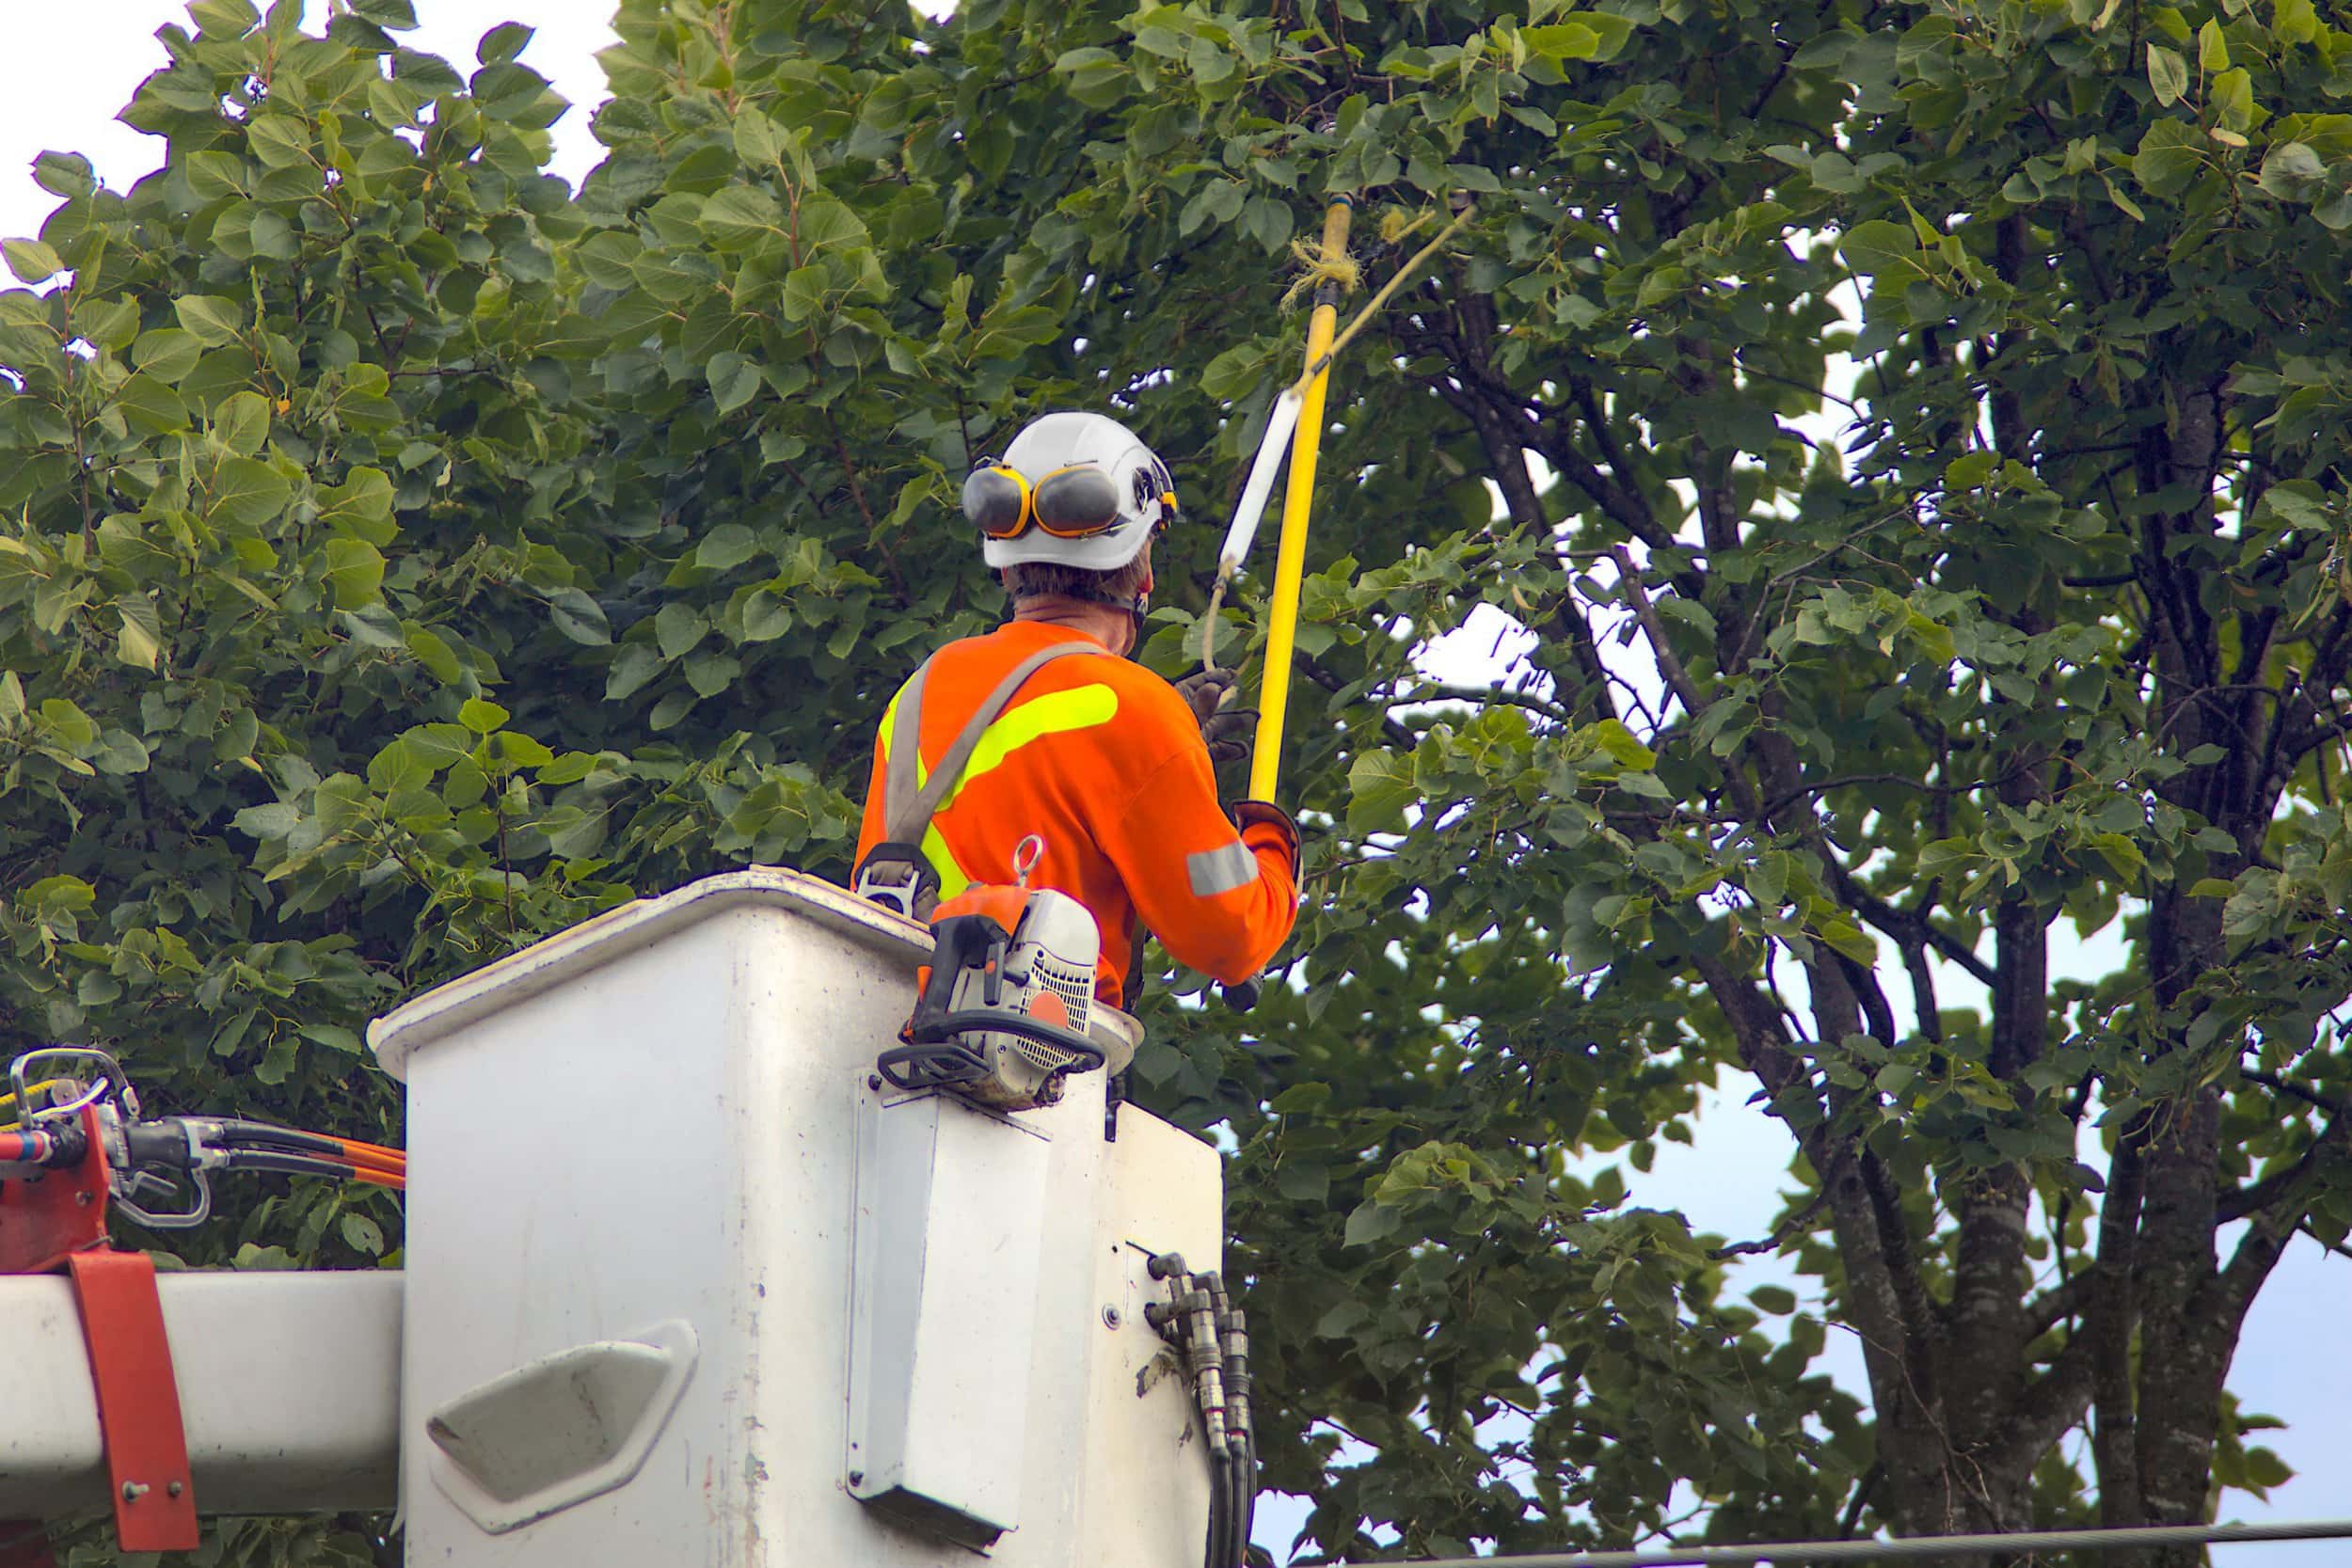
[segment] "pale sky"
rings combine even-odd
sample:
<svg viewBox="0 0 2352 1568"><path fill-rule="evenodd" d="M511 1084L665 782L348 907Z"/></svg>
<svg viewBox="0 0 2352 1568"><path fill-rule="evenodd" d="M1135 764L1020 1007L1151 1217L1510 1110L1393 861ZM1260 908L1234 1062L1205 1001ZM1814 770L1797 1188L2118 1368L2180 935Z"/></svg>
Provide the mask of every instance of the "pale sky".
<svg viewBox="0 0 2352 1568"><path fill-rule="evenodd" d="M74 0L70 6L0 1L0 236L33 235L55 201L29 178L32 159L46 149L86 152L109 186L122 190L155 166L160 146L112 119L143 78L165 62L153 31L167 22L186 20L178 0ZM2352 1357L2343 1354L2342 1336L2352 1264L2331 1259L2306 1241L2280 1266L2248 1323L2233 1385L2248 1407L2286 1418L2289 1430L2258 1435L2299 1472L2266 1507L2240 1495L2227 1500L2227 1517L2337 1517L2352 1489ZM1710 1098L1695 1149L1665 1142L1651 1174L1627 1172L1633 1204L1682 1210L1696 1227L1744 1240L1768 1232L1791 1147L1784 1129L1739 1101L1741 1091ZM549 77L575 106L555 126L556 171L576 182L601 155L586 123L604 88L593 54L611 40L605 0L416 0L421 26L403 40L470 71L479 37L502 22L522 19L539 31L521 59ZM2345 1560L2352 1547L2325 1542L2223 1548L2214 1555L2226 1568L2313 1568ZM2059 967L2104 968L2116 957L2111 935L2089 944L2065 942L2057 957ZM1290 1509L1267 1509L1259 1536L1279 1549L1298 1515ZM1740 1288L1789 1279L1778 1259L1757 1259L1743 1267ZM1859 1358L1833 1334L1830 1353L1841 1381L1859 1386Z"/></svg>

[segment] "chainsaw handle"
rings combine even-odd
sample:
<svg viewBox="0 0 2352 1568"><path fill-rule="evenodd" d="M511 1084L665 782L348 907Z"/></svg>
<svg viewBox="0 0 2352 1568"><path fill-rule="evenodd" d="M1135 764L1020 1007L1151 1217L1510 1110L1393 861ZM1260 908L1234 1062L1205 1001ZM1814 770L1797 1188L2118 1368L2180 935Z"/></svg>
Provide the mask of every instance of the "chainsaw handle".
<svg viewBox="0 0 2352 1568"><path fill-rule="evenodd" d="M904 1037L910 1045L920 1047L949 1041L961 1033L1004 1033L1047 1048L1070 1052L1076 1059L1059 1070L1075 1073L1104 1068L1106 1060L1104 1051L1085 1035L1025 1015L986 1008L975 1008L950 1012L912 1024Z"/></svg>

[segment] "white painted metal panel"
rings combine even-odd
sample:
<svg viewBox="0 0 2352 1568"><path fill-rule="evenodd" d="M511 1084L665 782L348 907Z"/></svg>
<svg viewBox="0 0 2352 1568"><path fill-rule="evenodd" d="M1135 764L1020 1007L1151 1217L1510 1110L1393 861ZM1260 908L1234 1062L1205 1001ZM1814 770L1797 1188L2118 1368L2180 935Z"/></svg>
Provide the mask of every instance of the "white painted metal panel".
<svg viewBox="0 0 2352 1568"><path fill-rule="evenodd" d="M984 1546L1019 1524L1032 1370L1027 1354L1040 1299L1040 1219L1047 1211L1050 1141L1025 1118L990 1112L938 1093L912 1095L860 1085L854 1217L848 1482L851 1494L959 1543Z"/></svg>
<svg viewBox="0 0 2352 1568"><path fill-rule="evenodd" d="M1145 1265L1153 1253L1179 1252L1195 1272L1219 1267L1222 1233L1220 1163L1214 1148L1155 1117L1122 1110L1119 1141L1110 1147L1101 1200L1102 1221L1094 1232L1100 1320L1118 1326L1094 1336L1088 1388L1089 1472L1096 1480L1085 1496L1073 1563L1148 1561L1155 1568L1198 1568L1211 1496L1202 1423L1176 1369L1175 1356L1144 1320L1145 1304L1168 1300L1168 1285L1150 1278ZM1156 1538L1170 1518L1200 1522L1199 1533L1175 1542ZM1148 1560L1126 1556L1136 1541L1153 1541Z"/></svg>
<svg viewBox="0 0 2352 1568"><path fill-rule="evenodd" d="M403 1007L370 1031L380 1059L409 1081L408 1343L404 1376L403 1486L411 1563L459 1568L634 1568L645 1562L726 1568L939 1568L973 1558L891 1522L849 1496L847 1471L854 1129L867 1066L903 1022L929 932L811 878L755 868L619 911ZM1177 1481L1127 1473L1098 1459L1107 1449L1192 1467L1200 1455L1171 1416L1172 1383L1139 1400L1128 1364L1142 1364L1139 1310L1114 1331L1102 1317L1103 1262L1116 1246L1181 1247L1197 1268L1215 1258L1217 1200L1215 1153L1163 1127L1198 1154L1167 1158L1129 1183L1109 1174L1152 1148L1152 1119L1126 1110L1119 1145L1103 1141L1103 1076L1077 1076L1062 1104L1021 1117L1050 1137L1044 1212L1026 1217L1039 1251L1018 1525L991 1552L1007 1568L1195 1568L1205 1527L1206 1474ZM465 1517L431 1482L422 1415L527 1363L676 1318L701 1338L700 1365L641 1471L625 1485L494 1537ZM1117 1369L1124 1388L1096 1386L1101 1369ZM1189 1196L1145 1191L1187 1182ZM1106 1338L1136 1351L1098 1354Z"/></svg>
<svg viewBox="0 0 2352 1568"><path fill-rule="evenodd" d="M199 1507L209 1514L384 1509L394 1502L401 1323L398 1272L172 1273L158 1275L158 1291L172 1352ZM71 1286L62 1275L0 1278L0 1518L55 1517L106 1509L109 1499L87 1350Z"/></svg>

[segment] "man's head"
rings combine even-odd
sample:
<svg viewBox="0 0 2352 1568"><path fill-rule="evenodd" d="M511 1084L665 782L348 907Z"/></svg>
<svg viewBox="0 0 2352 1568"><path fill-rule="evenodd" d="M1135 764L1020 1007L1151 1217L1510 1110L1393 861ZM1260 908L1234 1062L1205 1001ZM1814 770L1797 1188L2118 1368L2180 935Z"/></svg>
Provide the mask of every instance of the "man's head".
<svg viewBox="0 0 2352 1568"><path fill-rule="evenodd" d="M1153 584L1150 547L1153 532L1175 515L1175 498L1167 467L1135 435L1114 420L1091 413L1059 412L1040 417L1019 432L1000 461L985 462L967 479L962 498L966 515L982 529L984 556L1017 601L1054 598L1115 606L1139 621Z"/></svg>

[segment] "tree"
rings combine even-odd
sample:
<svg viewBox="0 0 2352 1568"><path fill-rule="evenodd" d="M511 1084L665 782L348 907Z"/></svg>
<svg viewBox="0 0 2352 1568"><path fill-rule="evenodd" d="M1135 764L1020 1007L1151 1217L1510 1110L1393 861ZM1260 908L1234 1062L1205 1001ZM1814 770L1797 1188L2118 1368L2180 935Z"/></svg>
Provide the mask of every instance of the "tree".
<svg viewBox="0 0 2352 1568"><path fill-rule="evenodd" d="M399 47L409 0L349 0L315 37L294 5L199 0L125 116L167 141L164 168L119 194L64 154L40 164L59 210L7 260L31 290L0 294L0 1028L111 1041L161 1100L375 1132L397 1101L351 1057L371 1013L602 907L747 858L841 872L873 717L924 646L988 624L1001 605L949 515L960 473L1033 410L1115 402L1175 464L1193 517L1215 516L1298 353L1289 246L1334 191L1358 197L1360 261L1383 274L1464 198L1479 215L1338 369L1290 766L1310 832L1310 913L1260 1014L1154 1003L1137 1093L1189 1124L1231 1127L1234 1263L1258 1324L1270 1481L1317 1497L1311 1545L1332 1554L1642 1539L1696 1501L1716 1537L2202 1519L2222 1486L2280 1480L2224 1392L2243 1313L2294 1236L2344 1237L2344 809L2347 508L2332 451L2352 374L2341 317L2352 119L2328 112L2344 39L2310 5L1978 7L1742 0L1112 7L979 0L939 25L891 6L625 0L596 131L610 155L576 194L542 172L557 101L501 26L469 74ZM1717 1076L1753 1089L1791 1132L1791 1200L1773 1236L1821 1291L1724 1296L1730 1246L1625 1202L1611 1152L1644 1169ZM397 1245L390 1204L297 1180L196 1237L193 1259L350 1264ZM1419 673L1413 646L1486 606L1534 634L1520 679L1459 692ZM1197 650L1214 530L1169 536L1151 663L1173 673ZM2132 960L2094 985L2051 978L2057 923L2125 926ZM272 1527L239 1546L312 1561L373 1549L364 1532ZM1862 1339L1867 1411L1813 1366L1833 1325ZM1252 578L1224 628L1230 656L1260 625Z"/></svg>

